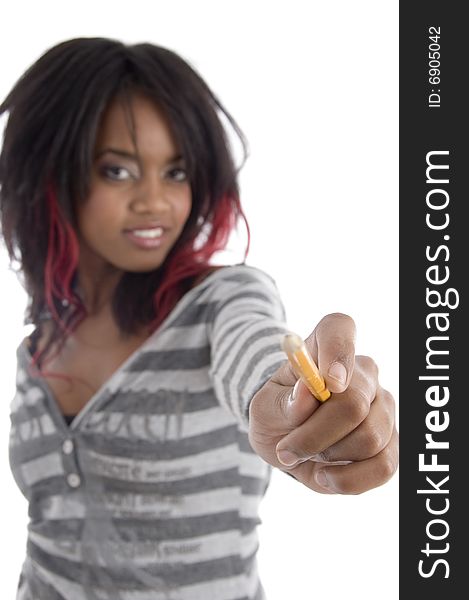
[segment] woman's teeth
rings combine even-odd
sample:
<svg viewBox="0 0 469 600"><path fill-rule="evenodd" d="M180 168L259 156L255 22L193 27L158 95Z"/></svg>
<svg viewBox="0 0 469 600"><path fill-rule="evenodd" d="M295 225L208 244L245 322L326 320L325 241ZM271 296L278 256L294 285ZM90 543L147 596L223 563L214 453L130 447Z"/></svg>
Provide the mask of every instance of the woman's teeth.
<svg viewBox="0 0 469 600"><path fill-rule="evenodd" d="M163 230L160 226L159 228L150 229L146 230L132 230L132 232L131 233L137 237L148 239L154 239L162 236L163 232Z"/></svg>

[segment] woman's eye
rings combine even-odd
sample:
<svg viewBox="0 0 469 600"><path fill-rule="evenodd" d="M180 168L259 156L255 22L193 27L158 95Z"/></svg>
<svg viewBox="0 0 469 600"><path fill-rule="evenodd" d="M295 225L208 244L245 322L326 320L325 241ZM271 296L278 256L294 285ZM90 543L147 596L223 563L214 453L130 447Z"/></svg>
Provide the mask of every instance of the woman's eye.
<svg viewBox="0 0 469 600"><path fill-rule="evenodd" d="M128 169L124 167L116 165L108 165L101 167L100 171L105 177L114 181L121 181L126 180L132 177L132 175Z"/></svg>
<svg viewBox="0 0 469 600"><path fill-rule="evenodd" d="M169 170L167 174L170 179L177 182L183 182L187 180L187 175L186 170L181 167L174 167Z"/></svg>

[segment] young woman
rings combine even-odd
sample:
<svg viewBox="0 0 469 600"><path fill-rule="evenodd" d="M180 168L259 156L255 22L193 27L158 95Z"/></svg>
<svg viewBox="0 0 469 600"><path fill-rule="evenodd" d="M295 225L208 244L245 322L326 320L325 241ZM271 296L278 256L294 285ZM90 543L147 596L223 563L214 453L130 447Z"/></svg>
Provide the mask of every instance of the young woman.
<svg viewBox="0 0 469 600"><path fill-rule="evenodd" d="M356 494L386 483L398 466L393 396L380 387L373 360L354 355L354 322L344 314L325 316L306 341L333 395L322 406L296 378L280 346L286 329L283 307L273 280L261 270L244 264L214 268L211 259L226 244L231 229L244 217L240 203L237 174L223 120L244 140L238 126L198 74L177 54L150 44L127 45L107 38L72 39L53 47L24 73L0 107L8 115L0 161L0 201L3 236L12 261L16 262L30 300L26 317L35 330L18 348L17 393L13 401L10 454L14 477L28 500L30 518L27 555L19 583L17 600L57 600L260 599L264 596L256 568L258 506L268 484L271 466L282 469L316 492Z"/></svg>

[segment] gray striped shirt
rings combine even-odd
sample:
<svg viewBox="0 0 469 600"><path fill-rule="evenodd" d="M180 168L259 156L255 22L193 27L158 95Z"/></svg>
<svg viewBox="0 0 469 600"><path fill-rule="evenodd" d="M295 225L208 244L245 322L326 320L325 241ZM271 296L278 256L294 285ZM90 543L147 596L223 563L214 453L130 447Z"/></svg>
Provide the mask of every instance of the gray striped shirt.
<svg viewBox="0 0 469 600"><path fill-rule="evenodd" d="M31 369L31 358L25 341L18 348L17 392L11 406L10 461L14 477L29 502L28 546L16 600L259 600L263 593L256 566L258 507L269 481L270 467L251 450L247 434L249 402L255 393L285 360L279 341L286 330L284 311L274 281L257 268L239 265L218 269L181 299L159 329L119 368L85 406L68 427L46 383Z"/></svg>

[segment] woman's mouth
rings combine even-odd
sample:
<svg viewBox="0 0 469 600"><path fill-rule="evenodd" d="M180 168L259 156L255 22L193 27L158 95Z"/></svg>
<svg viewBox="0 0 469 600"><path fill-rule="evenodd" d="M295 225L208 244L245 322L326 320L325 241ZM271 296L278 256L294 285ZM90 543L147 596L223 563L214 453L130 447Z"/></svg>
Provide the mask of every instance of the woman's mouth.
<svg viewBox="0 0 469 600"><path fill-rule="evenodd" d="M162 244L164 236L164 230L161 226L146 229L140 228L136 229L126 230L124 232L128 239L135 245L140 248L147 249L153 249L157 248Z"/></svg>

